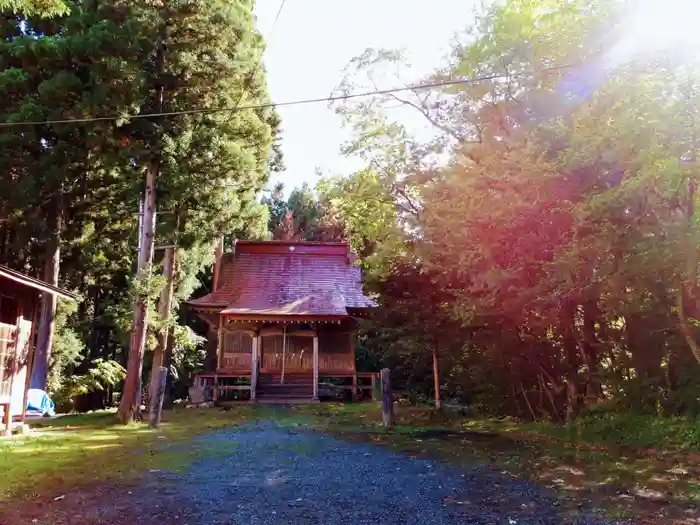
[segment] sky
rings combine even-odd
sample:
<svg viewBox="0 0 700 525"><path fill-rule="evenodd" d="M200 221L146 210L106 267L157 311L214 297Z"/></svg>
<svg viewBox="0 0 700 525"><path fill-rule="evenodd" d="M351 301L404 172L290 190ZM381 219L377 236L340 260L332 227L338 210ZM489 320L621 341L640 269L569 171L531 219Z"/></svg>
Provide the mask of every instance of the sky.
<svg viewBox="0 0 700 525"><path fill-rule="evenodd" d="M258 27L267 43L264 59L272 101L277 102L329 96L342 78L343 70L351 59L361 54L369 47L403 49L412 66L411 74L417 79L443 64L454 34L467 28L473 18L473 11L479 0L303 0L287 0L275 26L273 21L283 0L257 0L255 11ZM350 137L341 127L341 120L326 103L279 108L282 124L282 146L286 171L276 175L270 183L283 182L287 192L307 181L312 187L316 182L319 168L324 174L343 174L351 172L357 163L340 155L340 146Z"/></svg>

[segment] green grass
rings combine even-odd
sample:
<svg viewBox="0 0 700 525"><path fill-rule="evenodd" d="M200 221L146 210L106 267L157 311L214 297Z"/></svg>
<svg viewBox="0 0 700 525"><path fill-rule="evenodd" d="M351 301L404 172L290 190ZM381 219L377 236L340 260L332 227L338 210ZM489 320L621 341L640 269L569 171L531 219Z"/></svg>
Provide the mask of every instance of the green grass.
<svg viewBox="0 0 700 525"><path fill-rule="evenodd" d="M0 507L18 497L27 502L50 498L85 487L131 483L150 470L182 470L198 459L229 454L238 444L230 439L199 441L192 439L198 435L224 427L257 419L272 419L284 426L311 428L353 441L371 442L413 456L437 457L457 466L485 464L515 476L523 476L555 488L562 497L562 506L570 505L575 510L581 499L589 499L604 509L600 512L610 518L646 515L644 523L661 511L680 513L691 504L700 502L700 455L697 451L698 422L681 418L665 420L633 415L588 415L569 427L547 423L527 423L512 419L481 419L465 418L451 411L436 412L427 408L397 407L395 429L386 430L382 425L378 404L314 404L285 408L238 406L224 412L215 409L166 411L161 429L152 429L145 424L115 425L113 414L105 412L63 417L33 425L33 435L0 441ZM299 456L311 451L303 444L286 445ZM635 495L635 499L621 499L619 493Z"/></svg>
<svg viewBox="0 0 700 525"><path fill-rule="evenodd" d="M677 450L700 449L700 420L680 417L664 418L645 415L602 413L585 415L570 425L558 425L546 422L530 425L533 430L570 441L611 446L628 446L644 448L658 448L666 450Z"/></svg>
<svg viewBox="0 0 700 525"><path fill-rule="evenodd" d="M291 410L301 419L311 419L316 428L352 440L368 441L416 456L438 457L456 465L486 464L515 476L523 476L552 487L562 496L562 504L574 507L583 499L589 499L604 508L603 513L609 518L645 515L645 520L662 512L681 515L688 506L700 500L700 454L688 443L694 443L697 421L677 419L664 420L641 416L588 416L571 426L522 422L515 419L469 419L449 411L436 412L428 408L400 407L396 409L397 426L391 431L382 427L379 406L371 404L357 405L314 405L295 407Z"/></svg>
<svg viewBox="0 0 700 525"><path fill-rule="evenodd" d="M66 416L32 425L33 433L29 436L0 441L0 501L16 497L31 500L41 495L58 494L72 488L99 483L118 483L129 482L144 472L159 469L178 470L203 457L227 453L235 443L209 441L205 444L192 444L193 437L199 434L248 420L253 416L249 407L238 407L229 411L188 409L165 412L162 427L155 430L144 424L117 425L113 413L101 412L77 416Z"/></svg>

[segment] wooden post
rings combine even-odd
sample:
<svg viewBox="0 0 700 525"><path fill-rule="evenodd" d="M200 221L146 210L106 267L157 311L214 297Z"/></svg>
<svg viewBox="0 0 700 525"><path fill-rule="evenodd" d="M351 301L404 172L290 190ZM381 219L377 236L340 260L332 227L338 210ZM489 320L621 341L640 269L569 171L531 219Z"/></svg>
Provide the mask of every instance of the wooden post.
<svg viewBox="0 0 700 525"><path fill-rule="evenodd" d="M2 428L4 436L9 437L12 435L11 428L11 423L12 419L11 414L11 397L7 404L1 405L3 407L3 411Z"/></svg>
<svg viewBox="0 0 700 525"><path fill-rule="evenodd" d="M373 373L371 377L371 397L372 401L377 401L376 390L376 383L377 375Z"/></svg>
<svg viewBox="0 0 700 525"><path fill-rule="evenodd" d="M381 369L382 410L382 420L385 427L393 427L395 423L393 404L393 395L391 383L391 371L387 368Z"/></svg>
<svg viewBox="0 0 700 525"><path fill-rule="evenodd" d="M439 370L439 364L438 355L439 349L437 339L433 348L433 364L434 386L434 391L435 409L440 411L441 407L440 387Z"/></svg>
<svg viewBox="0 0 700 525"><path fill-rule="evenodd" d="M217 348L216 351L216 365L215 372L217 372L223 368L224 344L224 331L223 327L224 323L223 317L220 316L218 329L216 331Z"/></svg>
<svg viewBox="0 0 700 525"><path fill-rule="evenodd" d="M315 402L319 400L319 355L318 334L314 334L313 339L313 394L312 398Z"/></svg>
<svg viewBox="0 0 700 525"><path fill-rule="evenodd" d="M159 428L161 419L163 401L167 380L167 368L162 366L158 368L157 379L157 388L155 388L155 398L151 404L152 409L151 412L150 426L154 428Z"/></svg>
<svg viewBox="0 0 700 525"><path fill-rule="evenodd" d="M284 325L283 328L283 337L282 356L281 371L280 384L284 384L285 369L286 353L286 325Z"/></svg>
<svg viewBox="0 0 700 525"><path fill-rule="evenodd" d="M352 378L352 393L353 401L357 401L359 397L358 392L358 378L356 374L357 373L355 373Z"/></svg>
<svg viewBox="0 0 700 525"><path fill-rule="evenodd" d="M258 361L260 337L259 334L254 334L253 338L252 349L251 381L250 400L255 402L256 396L258 373Z"/></svg>
<svg viewBox="0 0 700 525"><path fill-rule="evenodd" d="M28 393L31 382L31 373L33 369L35 357L35 349L33 343L35 336L37 327L39 311L38 304L35 303L32 315L32 326L27 344L29 349L29 353L27 359L27 374L25 382L23 399L21 420L24 425L26 418L26 413L28 401Z"/></svg>

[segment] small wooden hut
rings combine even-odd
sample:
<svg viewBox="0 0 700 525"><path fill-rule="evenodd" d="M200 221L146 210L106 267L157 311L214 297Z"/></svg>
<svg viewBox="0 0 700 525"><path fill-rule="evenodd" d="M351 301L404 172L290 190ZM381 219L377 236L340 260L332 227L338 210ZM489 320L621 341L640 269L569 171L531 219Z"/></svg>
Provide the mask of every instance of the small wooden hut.
<svg viewBox="0 0 700 525"><path fill-rule="evenodd" d="M10 435L13 418L23 421L25 416L34 345L34 331L40 295L45 293L53 294L64 299L75 300L76 296L66 291L0 265L0 412L2 412L2 426L0 430L6 435Z"/></svg>
<svg viewBox="0 0 700 525"><path fill-rule="evenodd" d="M189 302L190 308L208 324L213 357L210 361L211 370L196 377L195 386L212 388L214 401L232 391L250 391L250 400L318 400L320 378L332 378L351 383L344 386L357 396L359 390L372 388L376 373L357 373L355 359L355 341L358 322L375 305L362 291L361 272L349 244L281 241L236 241L230 254L216 258L213 291L207 295Z"/></svg>

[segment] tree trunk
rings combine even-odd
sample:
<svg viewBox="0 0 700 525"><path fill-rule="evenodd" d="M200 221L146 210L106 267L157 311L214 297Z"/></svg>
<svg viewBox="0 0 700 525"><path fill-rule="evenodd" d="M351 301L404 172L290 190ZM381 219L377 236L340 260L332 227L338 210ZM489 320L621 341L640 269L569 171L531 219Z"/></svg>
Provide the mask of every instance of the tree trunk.
<svg viewBox="0 0 700 525"><path fill-rule="evenodd" d="M700 363L700 346L696 340L694 332L687 318L686 313L687 298L686 297L686 286L685 284L680 287L678 294L678 306L679 328L681 333L697 362Z"/></svg>
<svg viewBox="0 0 700 525"><path fill-rule="evenodd" d="M156 215L155 210L155 192L156 168L153 164L149 164L146 174L146 186L143 201L143 224L141 233L137 277L140 289L134 303L132 329L125 382L118 412L119 421L126 424L138 418L140 410L141 394L141 380L145 342L147 333L148 313L148 305L149 299L147 290L144 290L150 273L154 246L154 235Z"/></svg>
<svg viewBox="0 0 700 525"><path fill-rule="evenodd" d="M589 300L584 303L583 308L583 324L582 355L587 369L586 390L585 397L598 400L602 395L602 390L600 374L599 344L595 326L600 314L598 304L596 300Z"/></svg>
<svg viewBox="0 0 700 525"><path fill-rule="evenodd" d="M625 314L625 336L628 349L632 357L632 361L637 377L646 381L659 381L663 375L662 364L665 352L664 341L652 331L665 327L651 316L633 312Z"/></svg>
<svg viewBox="0 0 700 525"><path fill-rule="evenodd" d="M436 340L433 349L433 368L434 384L434 388L435 410L441 410L440 384L439 367L439 344L436 338Z"/></svg>
<svg viewBox="0 0 700 525"><path fill-rule="evenodd" d="M580 400L578 380L578 375L580 363L574 318L576 311L576 303L571 300L565 300L561 310L560 319L560 329L562 334L566 365L566 388L567 398L566 421L571 422L578 414L580 407Z"/></svg>
<svg viewBox="0 0 700 525"><path fill-rule="evenodd" d="M698 252L695 245L692 233L693 227L695 184L694 179L689 179L686 206L686 218L687 228L685 233L684 244L686 259L686 269L684 281L680 284L677 298L678 304L679 329L693 355L698 363L700 363L700 345L696 339L695 334L688 319L694 313L699 317L700 307L698 303L700 297L695 296L691 307L691 295L690 290L697 291L697 280Z"/></svg>
<svg viewBox="0 0 700 525"><path fill-rule="evenodd" d="M149 388L149 405L151 421L160 420L160 415L155 413L162 409L162 402L158 405L158 399L162 380L160 368L164 366L168 343L170 314L173 296L175 268L175 249L169 246L165 251L163 265L163 274L166 280L166 284L161 294L159 301L159 315L160 321L166 325L157 333L157 345L154 352Z"/></svg>
<svg viewBox="0 0 700 525"><path fill-rule="evenodd" d="M164 366L169 370L170 370L172 359L172 354L174 339L173 330L169 330L168 335L164 360ZM172 388L173 379L172 375L168 375L166 383L166 388L163 400L163 408L172 408L173 403Z"/></svg>
<svg viewBox="0 0 700 525"><path fill-rule="evenodd" d="M42 293L40 307L40 317L34 361L30 384L31 388L45 390L51 354L53 340L57 299L54 294ZM57 287L60 267L60 240L62 225L62 217L61 200L60 196L52 198L47 210L47 223L49 234L44 259L43 280Z"/></svg>

